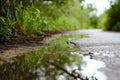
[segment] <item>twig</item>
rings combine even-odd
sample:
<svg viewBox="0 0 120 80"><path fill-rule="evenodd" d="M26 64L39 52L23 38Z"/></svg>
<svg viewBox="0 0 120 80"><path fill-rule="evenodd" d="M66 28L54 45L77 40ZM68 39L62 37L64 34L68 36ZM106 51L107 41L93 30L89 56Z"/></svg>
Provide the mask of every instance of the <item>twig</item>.
<svg viewBox="0 0 120 80"><path fill-rule="evenodd" d="M75 79L80 78L78 79L84 80L84 79L80 77L82 76L77 76L69 72L63 68L54 63L55 62L45 61L48 63L54 66L60 70L64 71L66 73L70 76L71 76Z"/></svg>

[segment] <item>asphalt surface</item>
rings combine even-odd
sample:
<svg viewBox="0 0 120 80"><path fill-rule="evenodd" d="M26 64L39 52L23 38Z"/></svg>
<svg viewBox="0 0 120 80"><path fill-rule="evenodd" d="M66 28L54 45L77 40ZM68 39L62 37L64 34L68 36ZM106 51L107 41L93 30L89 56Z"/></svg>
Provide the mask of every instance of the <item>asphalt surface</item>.
<svg viewBox="0 0 120 80"><path fill-rule="evenodd" d="M106 32L98 29L96 30L80 30L76 32L73 31L73 33L80 34L87 34L90 36L87 38L83 38L70 41L74 43L75 43L76 47L78 47L80 51L79 53L82 54L92 53L92 57L97 60L103 61L105 63L106 67L102 68L101 71L105 73L103 74L107 77L106 78L105 80L120 80L120 33L118 32ZM103 79L99 79L97 80L101 80Z"/></svg>

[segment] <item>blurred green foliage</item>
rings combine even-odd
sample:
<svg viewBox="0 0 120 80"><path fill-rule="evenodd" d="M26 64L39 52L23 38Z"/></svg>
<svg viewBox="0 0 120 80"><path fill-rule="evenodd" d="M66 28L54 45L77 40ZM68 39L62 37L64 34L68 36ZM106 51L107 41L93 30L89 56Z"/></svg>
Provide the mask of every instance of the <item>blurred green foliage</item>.
<svg viewBox="0 0 120 80"><path fill-rule="evenodd" d="M108 14L104 13L100 15L98 19L98 27L104 30L106 30L106 26L105 25L107 19L107 15Z"/></svg>
<svg viewBox="0 0 120 80"><path fill-rule="evenodd" d="M120 1L119 0L115 0L115 2L113 3L111 3L111 7L106 11L107 12L103 14L104 18L102 19L103 21L102 22L104 21L105 27L104 25L104 30L116 31L120 31L120 15L119 17L120 13ZM102 23L102 24L103 24L104 23Z"/></svg>
<svg viewBox="0 0 120 80"><path fill-rule="evenodd" d="M45 33L43 32L55 32L59 31L72 30L84 28L96 28L97 24L97 16L92 16L90 17L88 16L90 12L94 11L94 9L92 6L84 7L82 3L84 0L47 0L49 1L43 0L26 0L28 1L22 0L0 0L0 8L1 6L0 13L0 38L6 39L12 36L21 35L40 35Z"/></svg>
<svg viewBox="0 0 120 80"><path fill-rule="evenodd" d="M98 25L98 17L96 15L92 15L92 17L90 17L90 23L93 29L94 28L99 28Z"/></svg>

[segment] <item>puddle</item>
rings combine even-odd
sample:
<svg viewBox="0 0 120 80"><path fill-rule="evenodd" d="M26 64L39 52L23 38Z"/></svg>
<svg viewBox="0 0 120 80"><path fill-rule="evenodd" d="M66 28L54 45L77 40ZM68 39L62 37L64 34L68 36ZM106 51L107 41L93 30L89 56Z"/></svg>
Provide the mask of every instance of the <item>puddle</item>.
<svg viewBox="0 0 120 80"><path fill-rule="evenodd" d="M36 60L32 57L27 55L20 57L16 58L20 60L17 61L17 59L14 63L7 65L9 64L7 64L3 66L5 67L1 68L0 75L0 80L33 80L81 80L81 77L84 80L88 80L84 78L88 78L90 80L106 80L106 77L103 72L98 69L100 69L105 67L105 63L101 61L98 61L94 59L90 59L90 57L88 56L82 56L78 54L43 54L38 56L40 57L40 58ZM38 52L37 52L33 54L39 54ZM74 52L72 53L76 53L78 52ZM33 56L36 57L37 59L37 56ZM33 53L31 53L32 56Z"/></svg>
<svg viewBox="0 0 120 80"><path fill-rule="evenodd" d="M104 72L100 71L99 69L107 67L106 66L104 62L93 59L89 59L91 58L88 56L84 57L83 60L84 64L81 65L82 71L81 72L84 77L86 77L87 76L90 80L93 76L94 77L98 80L107 80L106 76L105 76Z"/></svg>
<svg viewBox="0 0 120 80"><path fill-rule="evenodd" d="M25 54L22 56L18 56L14 58L13 59L13 63L9 63L5 64L4 65L0 67L0 80L106 80L106 78L104 74L105 73L100 70L101 68L105 68L105 64L104 62L93 59L90 59L90 56L87 55L86 57L84 54L84 56L78 52L76 52L77 49L71 44L66 44L66 40L70 38L77 38L81 37L81 38L85 36L86 35L65 35L67 36L62 36L62 37L55 40L52 40L49 45L49 46L41 48L39 49L41 50L29 52ZM68 48L68 46L72 47L73 48Z"/></svg>

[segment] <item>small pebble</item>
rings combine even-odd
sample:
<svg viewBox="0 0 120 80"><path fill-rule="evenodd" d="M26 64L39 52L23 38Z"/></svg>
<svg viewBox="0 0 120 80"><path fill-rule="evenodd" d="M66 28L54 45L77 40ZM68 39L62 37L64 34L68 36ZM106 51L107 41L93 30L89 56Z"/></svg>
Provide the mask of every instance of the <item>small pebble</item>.
<svg viewBox="0 0 120 80"><path fill-rule="evenodd" d="M0 50L0 54L1 52L3 55L4 51L2 50Z"/></svg>

